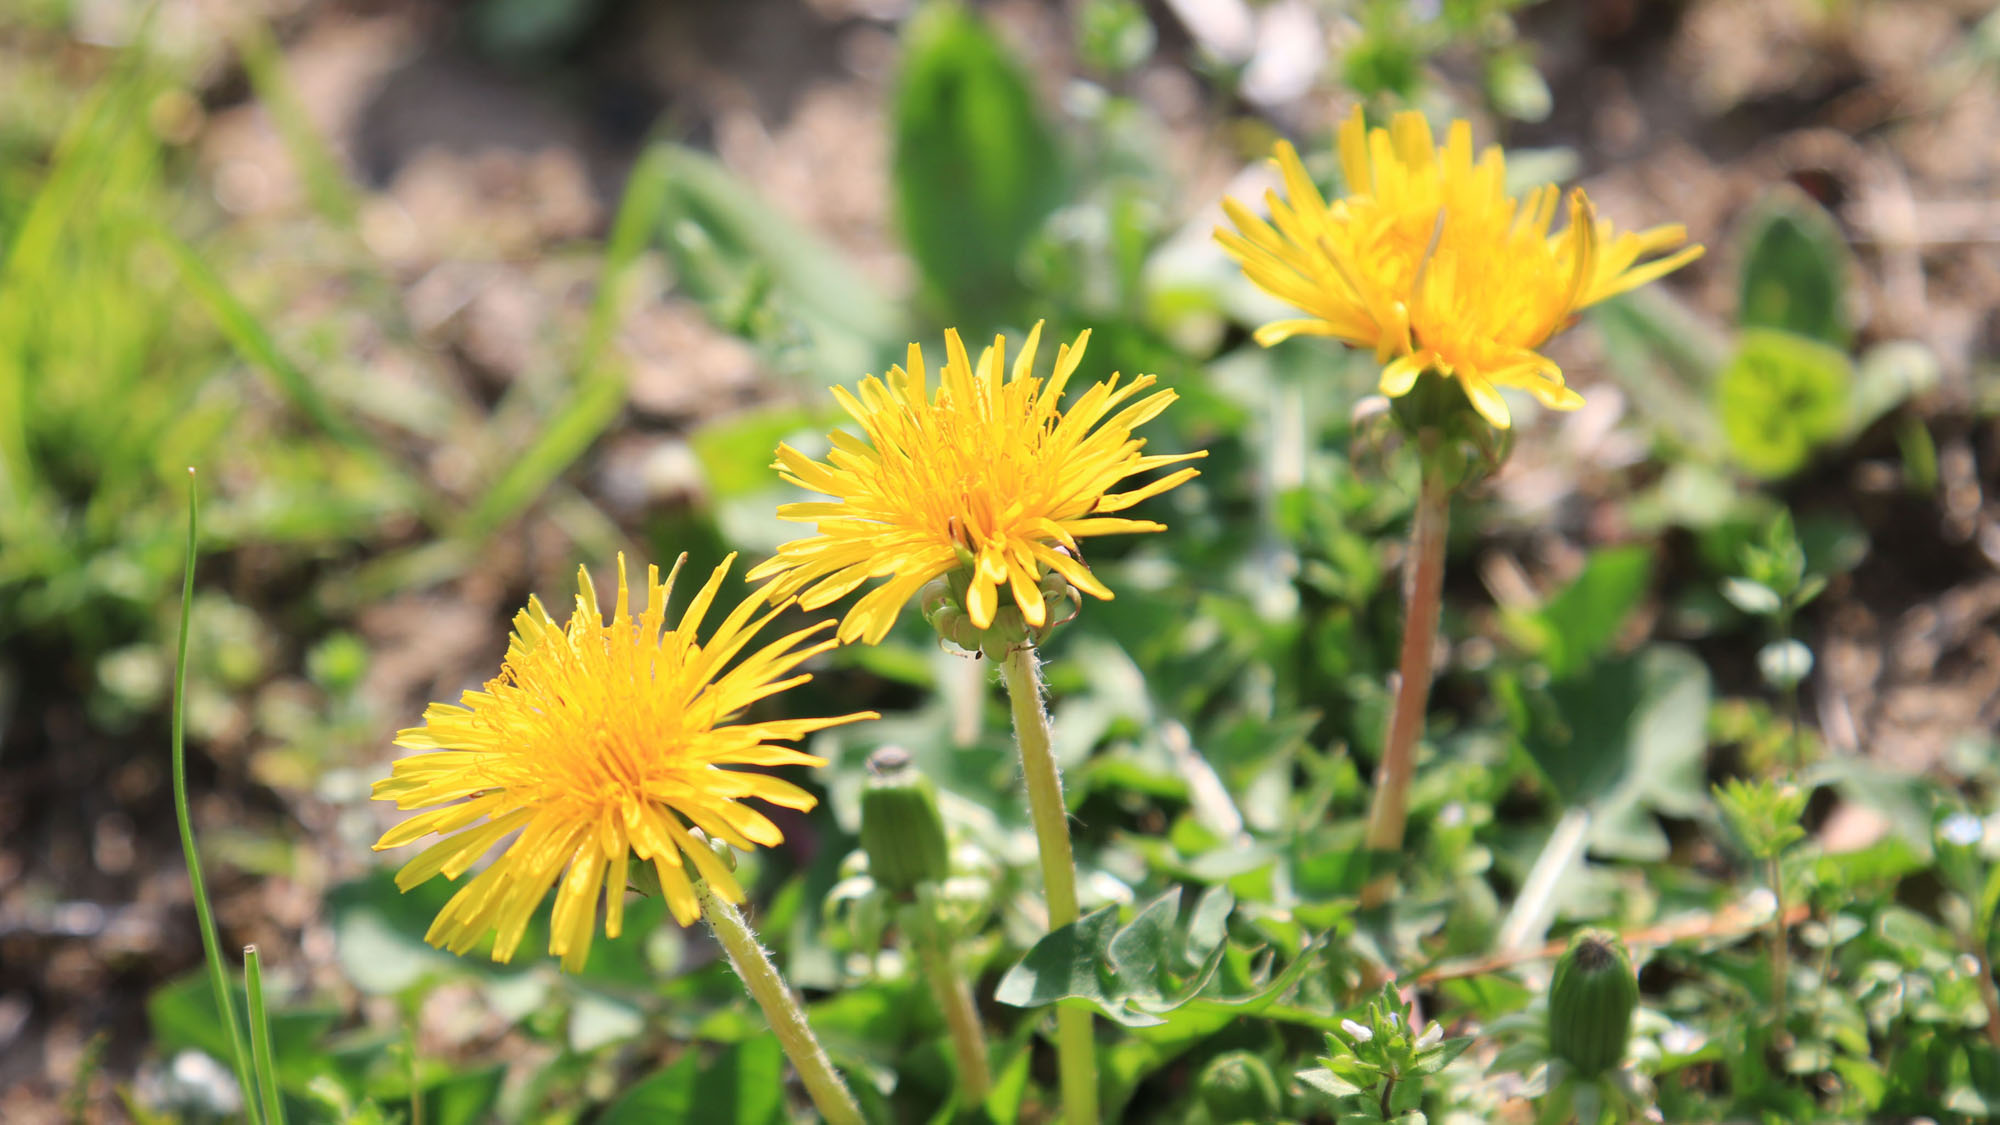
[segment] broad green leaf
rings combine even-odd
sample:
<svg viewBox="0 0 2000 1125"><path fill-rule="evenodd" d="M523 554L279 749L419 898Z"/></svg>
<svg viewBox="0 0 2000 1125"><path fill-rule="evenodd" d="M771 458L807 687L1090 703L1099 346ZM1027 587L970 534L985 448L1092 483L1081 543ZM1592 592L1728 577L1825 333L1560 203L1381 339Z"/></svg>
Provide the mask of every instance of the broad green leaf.
<svg viewBox="0 0 2000 1125"><path fill-rule="evenodd" d="M493 1120L492 1110L507 1072L504 1063L472 1070L462 1070L432 1059L424 1059L419 1066L416 1087L421 1092L422 1120L428 1125L476 1125ZM410 1109L410 1076L408 1065L400 1065L383 1071L376 1081L369 1083L367 1093L370 1100L383 1105Z"/></svg>
<svg viewBox="0 0 2000 1125"><path fill-rule="evenodd" d="M588 990L578 990L569 1014L567 1037L570 1049L579 1053L587 1053L603 1046L633 1038L643 1030L645 1022L643 1013L631 1003Z"/></svg>
<svg viewBox="0 0 2000 1125"><path fill-rule="evenodd" d="M1551 685L1539 703L1528 703L1523 743L1567 805L1584 805L1593 811L1590 847L1600 853L1635 859L1660 859L1666 855L1667 841L1649 811L1687 816L1707 808L1708 798L1703 782L1705 729L1712 688L1707 668L1692 652L1673 646L1655 645L1625 659L1599 662L1577 676Z"/></svg>
<svg viewBox="0 0 2000 1125"><path fill-rule="evenodd" d="M668 1067L632 1086L596 1120L598 1125L653 1125L660 1122L700 1122L704 1125L782 1125L787 1120L784 1103L785 1059L775 1037L765 1035L730 1045L705 1061L700 1050L690 1049Z"/></svg>
<svg viewBox="0 0 2000 1125"><path fill-rule="evenodd" d="M423 942L423 934L455 888L441 880L433 880L404 894L396 889L392 871L385 869L335 888L329 897L336 956L347 978L365 993L394 995L432 975L454 972L458 959Z"/></svg>
<svg viewBox="0 0 2000 1125"><path fill-rule="evenodd" d="M1120 928L1117 906L1107 906L1042 938L1002 980L994 996L1002 1003L1020 1007L1038 1007L1068 999L1086 999L1097 1005L1108 1017L1129 1027L1156 1026L1164 1022L1162 1015L1190 1002L1209 985L1228 947L1219 938L1220 920L1234 904L1227 891L1212 887L1197 905L1187 931L1177 925L1181 890L1177 887L1141 906L1131 922Z"/></svg>
<svg viewBox="0 0 2000 1125"><path fill-rule="evenodd" d="M1840 349L1847 345L1849 333L1844 305L1848 260L1847 246L1832 218L1801 191L1786 186L1762 199L1750 218L1739 282L1739 323L1746 328L1769 328L1790 332Z"/></svg>
<svg viewBox="0 0 2000 1125"><path fill-rule="evenodd" d="M219 1060L227 1060L231 1053L230 1041L205 974L199 972L180 977L156 989L147 999L147 1011L154 1041L164 1051L193 1047ZM321 1069L322 1039L340 1020L337 1008L290 1006L270 1009L269 1016L273 1060L281 1082L288 1087L309 1079ZM240 980L231 985L234 1003L240 1012L248 1008Z"/></svg>
<svg viewBox="0 0 2000 1125"><path fill-rule="evenodd" d="M1745 470L1768 479L1782 478L1800 469L1820 446L1846 432L1853 367L1844 353L1802 336L1775 330L1748 330L1741 335L1736 352L1716 382L1715 403L1731 455Z"/></svg>
<svg viewBox="0 0 2000 1125"><path fill-rule="evenodd" d="M1632 612L1650 587L1652 551L1641 544L1603 549L1592 554L1581 573L1538 610L1512 617L1509 630L1531 651L1538 653L1552 676L1559 680L1584 670L1608 650Z"/></svg>
<svg viewBox="0 0 2000 1125"><path fill-rule="evenodd" d="M803 432L818 433L814 415L798 407L784 406L740 413L699 428L689 441L703 469L710 494L726 500L770 491L774 485L784 485L773 465L779 444Z"/></svg>
<svg viewBox="0 0 2000 1125"><path fill-rule="evenodd" d="M1132 1035L1102 1051L1107 1120L1119 1120L1119 1109L1142 1081L1212 1035L1256 1017L1325 1032L1339 1026L1335 1017L1278 1005L1276 1001L1296 988L1307 972L1320 963L1318 942L1301 949L1280 974L1269 975L1270 958L1264 957L1236 982L1252 988L1247 994L1220 998L1198 997L1164 1014L1162 1022L1132 1028ZM1249 962L1249 955L1240 948L1226 950L1226 961Z"/></svg>
<svg viewBox="0 0 2000 1125"><path fill-rule="evenodd" d="M903 68L894 99L894 184L899 217L909 251L950 321L977 333L999 325L1018 309L1024 296L1018 269L1020 256L1043 221L1063 199L1064 185L1057 139L1041 113L1023 70L976 14L955 0L932 0L905 27Z"/></svg>
<svg viewBox="0 0 2000 1125"><path fill-rule="evenodd" d="M403 893L397 890L392 869L382 869L336 888L329 897L337 958L348 979L365 992L393 995L438 976L475 978L490 987L534 975L537 966L547 962L547 911L536 912L514 961L503 964L490 961L488 940L464 956L455 956L426 944L424 936L435 917L462 884L436 877ZM597 934L582 972L557 978L566 986L588 986L613 996L648 992L658 979L647 946L658 934L665 907L657 897L632 899L626 906L624 930L616 940ZM503 1011L513 1006L496 1001Z"/></svg>

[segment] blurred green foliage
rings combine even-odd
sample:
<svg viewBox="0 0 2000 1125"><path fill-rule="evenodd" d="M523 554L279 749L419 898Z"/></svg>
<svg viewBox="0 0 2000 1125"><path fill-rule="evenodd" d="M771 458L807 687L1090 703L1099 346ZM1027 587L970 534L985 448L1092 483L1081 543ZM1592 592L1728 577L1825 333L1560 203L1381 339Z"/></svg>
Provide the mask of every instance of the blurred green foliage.
<svg viewBox="0 0 2000 1125"><path fill-rule="evenodd" d="M896 206L906 246L945 320L975 335L1020 313L1025 297L1018 261L1033 233L1065 195L1065 171L1058 143L1021 68L977 15L954 0L929 0L905 28L901 74L895 95L893 178Z"/></svg>

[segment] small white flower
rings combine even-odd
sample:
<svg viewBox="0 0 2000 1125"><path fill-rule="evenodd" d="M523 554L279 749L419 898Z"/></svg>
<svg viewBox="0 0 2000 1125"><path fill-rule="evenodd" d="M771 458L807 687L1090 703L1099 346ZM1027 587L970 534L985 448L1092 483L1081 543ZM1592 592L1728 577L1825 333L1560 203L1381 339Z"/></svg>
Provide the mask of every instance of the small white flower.
<svg viewBox="0 0 2000 1125"><path fill-rule="evenodd" d="M1662 1051L1672 1055L1689 1055L1699 1050L1707 1041L1706 1036L1685 1024L1675 1023L1660 1033L1659 1042Z"/></svg>
<svg viewBox="0 0 2000 1125"><path fill-rule="evenodd" d="M1747 914L1753 919L1761 922L1768 919L1776 913L1778 902L1777 896L1770 888L1758 887L1745 896L1744 905Z"/></svg>
<svg viewBox="0 0 2000 1125"><path fill-rule="evenodd" d="M1983 822L1977 817L1965 812L1957 812L1946 818L1940 825L1938 831L1939 836L1949 843L1964 847L1974 846L1980 843L1984 834Z"/></svg>
<svg viewBox="0 0 2000 1125"><path fill-rule="evenodd" d="M1440 1023L1432 1022L1417 1039L1415 1045L1416 1049L1423 1050L1433 1046L1442 1041L1443 1037L1443 1029Z"/></svg>
<svg viewBox="0 0 2000 1125"><path fill-rule="evenodd" d="M1341 1019L1342 1028L1352 1040L1358 1044L1373 1041L1373 1032L1370 1028L1349 1019Z"/></svg>
<svg viewBox="0 0 2000 1125"><path fill-rule="evenodd" d="M1396 1012L1392 1011L1387 1014L1387 1022L1390 1027L1394 1028L1399 1026L1399 1018Z"/></svg>

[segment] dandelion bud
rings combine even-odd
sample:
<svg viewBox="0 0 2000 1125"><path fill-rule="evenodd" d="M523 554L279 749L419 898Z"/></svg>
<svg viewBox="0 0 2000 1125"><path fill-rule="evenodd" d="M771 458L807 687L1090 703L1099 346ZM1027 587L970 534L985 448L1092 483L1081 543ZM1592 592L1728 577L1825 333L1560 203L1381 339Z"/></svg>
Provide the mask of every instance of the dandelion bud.
<svg viewBox="0 0 2000 1125"><path fill-rule="evenodd" d="M1280 1091L1271 1070L1261 1058L1247 1051L1237 1050L1218 1055L1202 1070L1198 1079L1198 1094L1212 1121L1222 1125L1243 1121L1266 1122L1278 1119L1281 1111Z"/></svg>
<svg viewBox="0 0 2000 1125"><path fill-rule="evenodd" d="M860 837L873 880L884 889L898 896L911 894L920 882L944 880L949 873L949 845L929 780L912 768L909 753L897 747L882 747L869 758L871 776L863 795Z"/></svg>
<svg viewBox="0 0 2000 1125"><path fill-rule="evenodd" d="M1556 966L1550 990L1548 1035L1551 1056L1566 1062L1585 1079L1617 1066L1625 1057L1632 1019L1639 1000L1638 983L1626 951L1615 936L1595 929L1578 933Z"/></svg>

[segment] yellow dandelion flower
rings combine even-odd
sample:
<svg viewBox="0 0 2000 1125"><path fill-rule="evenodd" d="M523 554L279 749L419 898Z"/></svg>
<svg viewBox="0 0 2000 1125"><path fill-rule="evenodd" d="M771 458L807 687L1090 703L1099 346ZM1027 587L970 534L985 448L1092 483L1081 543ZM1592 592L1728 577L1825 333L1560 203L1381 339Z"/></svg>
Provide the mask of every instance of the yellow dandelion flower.
<svg viewBox="0 0 2000 1125"><path fill-rule="evenodd" d="M1197 471L1186 467L1127 492L1110 491L1129 477L1206 454L1144 455L1133 430L1159 414L1178 397L1169 389L1138 397L1157 381L1151 375L1094 384L1061 410L1057 406L1088 345L1088 330L1060 349L1047 383L1031 374L1042 325L1037 323L1006 376L1005 339L999 337L972 363L956 331L946 332L947 361L933 391L919 346L911 344L906 365L862 382L858 397L839 386L832 393L863 429L863 439L836 430L826 462L813 461L789 446L780 446L775 466L788 481L833 499L784 505L778 513L785 520L816 523L817 534L788 543L748 574L751 580L772 578L773 597L795 596L808 610L826 606L876 577L890 580L863 596L839 625L839 640L877 643L887 634L904 604L930 580L965 566L969 571L965 610L977 629L992 626L1004 584L1029 626L1041 628L1048 618L1039 584L1045 568L1101 600L1113 597L1082 562L1077 540L1109 534L1165 530L1158 522L1109 516L1186 482Z"/></svg>
<svg viewBox="0 0 2000 1125"><path fill-rule="evenodd" d="M1581 189L1570 192L1566 228L1552 235L1561 192L1551 183L1516 199L1505 192L1505 154L1495 145L1474 156L1469 123L1453 121L1443 146L1437 146L1421 113L1401 112L1387 129L1368 129L1358 108L1340 129L1339 152L1348 194L1328 204L1312 184L1291 144L1278 142L1274 162L1283 176L1285 195L1267 192L1269 223L1233 199L1223 205L1236 230L1217 228L1216 237L1258 287L1309 315L1263 325L1255 336L1265 347L1297 334L1325 335L1374 351L1383 369L1380 390L1393 398L1407 392L1425 369L1458 379L1472 404L1497 428L1509 426L1509 412L1496 386L1520 387L1554 409L1573 409L1583 402L1539 348L1585 307L1652 281L1702 255L1699 244L1653 258L1686 242L1686 230L1676 223L1623 234L1596 216Z"/></svg>
<svg viewBox="0 0 2000 1125"><path fill-rule="evenodd" d="M695 638L734 556L716 569L672 629L666 628L667 602L684 556L664 581L648 567L646 608L635 620L630 611L624 556L620 554L614 614L607 625L587 570L579 569L579 594L567 625L558 625L535 598L517 615L500 674L457 706L435 702L426 710L424 726L400 731L396 744L423 752L394 762L391 776L373 785L373 798L424 810L384 834L375 849L399 848L433 832L444 837L405 864L395 881L405 891L439 874L455 880L497 843L518 832L503 852L447 902L425 938L460 955L493 932L493 960L509 961L550 886L556 886L549 950L572 972L588 959L602 893L606 937L620 935L629 856L653 863L670 910L683 926L701 915L687 867L726 900L742 901L742 892L728 869L689 827L739 848L782 843L779 828L743 799L809 811L816 798L786 780L730 766L825 765L821 759L780 744L826 727L876 716L871 711L837 717L729 723L750 704L810 680L795 668L837 642L808 640L833 624L825 621L771 641L724 671L780 609L754 593L731 611L703 645Z"/></svg>

